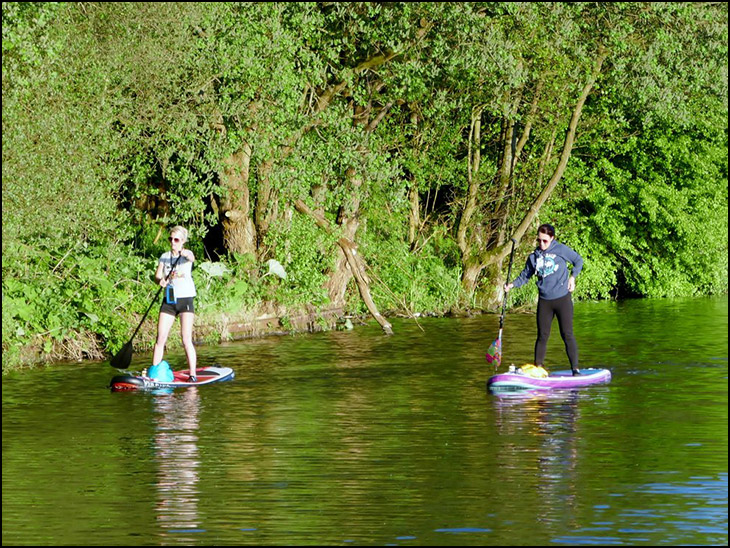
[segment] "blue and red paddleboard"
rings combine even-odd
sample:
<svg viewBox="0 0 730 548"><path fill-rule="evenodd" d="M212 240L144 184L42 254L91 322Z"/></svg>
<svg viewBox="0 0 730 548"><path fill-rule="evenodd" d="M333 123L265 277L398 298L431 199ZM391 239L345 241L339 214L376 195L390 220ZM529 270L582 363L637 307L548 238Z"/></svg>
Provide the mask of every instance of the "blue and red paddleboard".
<svg viewBox="0 0 730 548"><path fill-rule="evenodd" d="M234 371L230 368L217 365L198 368L196 372L197 382L189 382L189 370L175 371L173 381L165 382L155 380L143 375L135 375L127 374L114 376L109 384L112 391L124 391L153 389L177 388L199 386L227 381L234 378Z"/></svg>
<svg viewBox="0 0 730 548"><path fill-rule="evenodd" d="M518 372L510 372L496 375L487 380L487 387L491 392L504 391L532 390L570 389L611 382L611 372L607 369L582 369L580 375L573 375L571 370L553 372L547 377L540 378L534 377Z"/></svg>

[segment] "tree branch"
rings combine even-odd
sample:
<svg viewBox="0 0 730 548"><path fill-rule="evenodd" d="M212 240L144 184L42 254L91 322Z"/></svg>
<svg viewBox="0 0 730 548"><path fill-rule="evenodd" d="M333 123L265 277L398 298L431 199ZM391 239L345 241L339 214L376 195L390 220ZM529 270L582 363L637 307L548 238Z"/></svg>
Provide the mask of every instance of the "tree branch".
<svg viewBox="0 0 730 548"><path fill-rule="evenodd" d="M577 127L586 99L592 90L599 75L603 64L608 55L606 51L600 48L592 73L583 88L572 114L559 162L551 178L543 190L532 203L528 211L512 236L519 243L540 210L562 178L572 151ZM506 243L503 245L482 255L482 263L486 265L501 261L510 253L510 244Z"/></svg>

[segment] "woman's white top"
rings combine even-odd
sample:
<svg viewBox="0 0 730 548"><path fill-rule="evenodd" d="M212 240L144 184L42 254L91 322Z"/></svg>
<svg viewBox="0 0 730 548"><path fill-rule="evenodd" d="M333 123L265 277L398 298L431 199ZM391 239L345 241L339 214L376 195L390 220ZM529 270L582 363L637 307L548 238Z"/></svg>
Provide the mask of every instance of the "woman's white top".
<svg viewBox="0 0 730 548"><path fill-rule="evenodd" d="M171 282L174 289L174 293L176 298L196 297L196 290L192 275L192 268L193 262L182 256L173 256L171 252L166 252L160 257L159 261L163 266L163 274L166 278L174 266L175 273L171 278Z"/></svg>

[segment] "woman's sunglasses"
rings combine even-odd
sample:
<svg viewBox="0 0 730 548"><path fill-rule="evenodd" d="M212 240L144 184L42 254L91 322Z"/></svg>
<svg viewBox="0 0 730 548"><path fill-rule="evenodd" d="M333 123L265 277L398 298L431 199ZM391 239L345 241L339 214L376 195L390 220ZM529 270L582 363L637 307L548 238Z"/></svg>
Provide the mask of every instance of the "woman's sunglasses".
<svg viewBox="0 0 730 548"><path fill-rule="evenodd" d="M177 237L171 237L169 238L170 242L178 243L182 241L181 238Z"/></svg>

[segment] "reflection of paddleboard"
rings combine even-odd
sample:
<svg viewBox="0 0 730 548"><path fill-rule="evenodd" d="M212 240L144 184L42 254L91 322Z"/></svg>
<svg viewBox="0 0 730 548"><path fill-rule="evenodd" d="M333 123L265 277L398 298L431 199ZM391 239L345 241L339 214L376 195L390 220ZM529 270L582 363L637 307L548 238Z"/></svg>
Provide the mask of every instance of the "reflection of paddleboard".
<svg viewBox="0 0 730 548"><path fill-rule="evenodd" d="M189 370L178 371L174 372L174 380L169 382L162 382L154 380L142 375L136 375L126 374L113 377L110 383L110 388L114 391L141 390L149 389L172 388L198 386L227 381L234 378L234 371L230 368L217 365L213 366L203 367L197 369L196 374L197 382L191 382L188 380L189 376Z"/></svg>
<svg viewBox="0 0 730 548"><path fill-rule="evenodd" d="M540 378L533 377L517 372L499 374L492 377L487 381L487 388L493 392L501 391L567 389L576 388L597 384L610 382L612 373L607 369L582 369L580 375L573 376L572 370L552 372L548 377Z"/></svg>

